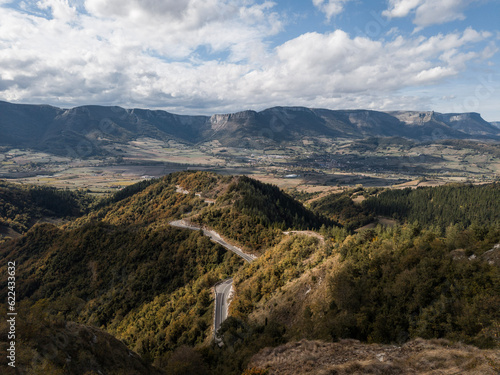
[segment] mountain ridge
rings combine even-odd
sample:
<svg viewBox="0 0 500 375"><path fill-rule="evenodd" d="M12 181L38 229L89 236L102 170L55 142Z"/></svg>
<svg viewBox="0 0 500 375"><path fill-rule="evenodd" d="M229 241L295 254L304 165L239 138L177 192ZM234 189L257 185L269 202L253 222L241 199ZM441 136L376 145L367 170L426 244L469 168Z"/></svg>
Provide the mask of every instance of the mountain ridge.
<svg viewBox="0 0 500 375"><path fill-rule="evenodd" d="M443 139L500 139L500 131L497 126L486 121L477 113L448 113L413 111L393 111L386 112L360 109L356 110L336 110L300 107L272 107L258 112L251 110L209 116L199 115L177 115L162 110L126 109L121 107L89 105L66 109L45 105L16 104L0 101L0 146L31 148L56 154L67 154L67 148L86 148L85 155L105 155L110 152L102 147L111 143L120 144L142 137L148 137L162 141L173 140L189 144L196 144L215 140L224 146L252 148L261 148L271 144L283 144L300 141L308 137L325 139L360 139L370 137L400 137L420 141Z"/></svg>

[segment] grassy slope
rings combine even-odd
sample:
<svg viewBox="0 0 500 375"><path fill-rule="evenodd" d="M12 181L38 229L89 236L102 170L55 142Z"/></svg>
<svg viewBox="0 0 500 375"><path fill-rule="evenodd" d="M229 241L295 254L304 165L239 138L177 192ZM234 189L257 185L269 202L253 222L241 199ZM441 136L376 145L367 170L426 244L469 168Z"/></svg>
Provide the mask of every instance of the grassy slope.
<svg viewBox="0 0 500 375"><path fill-rule="evenodd" d="M259 369L267 369L267 374L294 375L300 375L305 373L313 375L336 374L342 375L367 374L393 375L420 374L469 374L496 375L500 370L500 352L496 350L478 350L477 348L460 344L453 344L445 340L437 340L427 341L419 339L407 343L402 346L367 345L354 340L344 340L337 343L304 340L290 343L273 349L270 348L263 350L253 357L248 367L254 369L254 374Z"/></svg>

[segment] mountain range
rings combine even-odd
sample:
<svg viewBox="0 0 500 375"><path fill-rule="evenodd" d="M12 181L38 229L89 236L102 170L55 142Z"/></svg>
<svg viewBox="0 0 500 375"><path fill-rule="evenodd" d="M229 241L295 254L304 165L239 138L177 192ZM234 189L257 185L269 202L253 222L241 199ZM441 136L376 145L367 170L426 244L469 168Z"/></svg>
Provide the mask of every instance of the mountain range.
<svg viewBox="0 0 500 375"><path fill-rule="evenodd" d="M487 122L477 113L454 113L444 114L436 112L403 111L385 112L366 110L334 110L297 107L274 107L258 112L250 110L229 114L216 114L211 116L193 115L177 115L161 110L125 109L120 107L86 106L64 109L46 105L31 105L0 102L0 146L25 147L57 154L64 153L67 147L76 147L84 142L87 147L92 149L89 155L104 154L103 145L111 143L125 143L143 136L164 141L172 139L183 143L192 144L217 140L224 146L254 148L299 141L304 138L341 139L359 139L369 137L400 137L420 141L427 141L439 139L500 139L500 131L497 124Z"/></svg>

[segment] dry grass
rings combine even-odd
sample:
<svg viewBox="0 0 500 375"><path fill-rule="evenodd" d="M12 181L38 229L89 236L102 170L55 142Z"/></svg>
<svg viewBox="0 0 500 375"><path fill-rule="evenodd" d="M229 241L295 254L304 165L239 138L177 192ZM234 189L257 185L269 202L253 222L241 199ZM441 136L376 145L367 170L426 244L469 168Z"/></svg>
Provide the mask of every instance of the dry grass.
<svg viewBox="0 0 500 375"><path fill-rule="evenodd" d="M325 259L321 262L322 252L317 250L310 258L305 260L305 264L315 265L318 261L320 263L305 272L297 278L290 281L280 288L273 292L268 299L264 299L257 303L250 317L251 320L260 324L264 324L266 318L270 321L277 321L286 326L290 329L289 333L294 336L293 327L303 327L307 320L304 316L305 309L308 307L315 316L320 316L328 307L331 301L328 291L327 275L339 267L339 257L335 256ZM326 338L329 334L323 331L320 327L312 327L309 331L312 337ZM256 281L251 279L244 282L252 283Z"/></svg>
<svg viewBox="0 0 500 375"><path fill-rule="evenodd" d="M269 374L296 375L302 374L317 375L336 375L373 374L380 375L403 374L450 375L458 374L491 375L500 374L500 350L481 350L474 347L460 344L453 344L445 340L433 340L427 341L418 339L401 346L392 346L361 343L355 340L345 340L335 343L303 340L286 344L276 348L265 348L251 359L249 366L267 370Z"/></svg>

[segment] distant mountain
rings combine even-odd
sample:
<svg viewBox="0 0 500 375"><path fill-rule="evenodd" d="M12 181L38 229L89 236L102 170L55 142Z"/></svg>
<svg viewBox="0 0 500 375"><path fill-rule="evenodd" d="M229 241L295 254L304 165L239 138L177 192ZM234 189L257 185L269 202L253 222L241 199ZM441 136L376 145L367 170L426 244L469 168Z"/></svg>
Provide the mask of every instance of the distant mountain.
<svg viewBox="0 0 500 375"><path fill-rule="evenodd" d="M500 121L496 121L498 122L490 122L490 123L498 128L500 128Z"/></svg>
<svg viewBox="0 0 500 375"><path fill-rule="evenodd" d="M354 138L398 136L421 141L439 139L500 139L500 129L482 118L478 113L447 114L411 111L383 112L364 110L340 110L312 109L301 107L275 107L258 112L250 110L231 114L217 114L210 117L203 116L176 115L160 110L126 109L119 107L87 106L65 109L44 105L26 105L0 102L0 145L15 147L28 147L57 154L68 154L68 149L86 148L86 155L106 154L102 146L111 143L124 143L142 136L162 140L172 139L190 144L218 139L222 145L259 148L270 144L296 142L305 137L338 138Z"/></svg>
<svg viewBox="0 0 500 375"><path fill-rule="evenodd" d="M85 106L66 110L49 106L37 105L23 105L0 102L0 145L5 145L17 147L28 147L57 154L68 155L68 149L86 148L86 155L103 154L102 145L111 142L123 143L144 136L162 140L175 139L191 143L202 141L208 117L202 116L184 116L174 115L164 111L134 110L127 110L119 107Z"/></svg>
<svg viewBox="0 0 500 375"><path fill-rule="evenodd" d="M210 118L211 128L213 132L210 136L219 140L222 144L233 146L241 145L250 146L268 142L278 143L290 141L294 142L306 137L347 138L384 137L398 136L421 141L439 139L498 138L500 133L498 129L487 122L477 113L451 114L442 114L435 112L413 112L409 111L391 112L383 112L364 110L340 110L312 109L301 107L274 107L260 112L250 111L239 112L234 114L215 115Z"/></svg>

